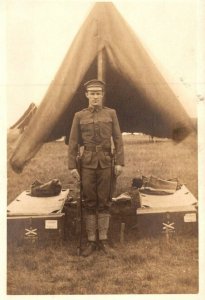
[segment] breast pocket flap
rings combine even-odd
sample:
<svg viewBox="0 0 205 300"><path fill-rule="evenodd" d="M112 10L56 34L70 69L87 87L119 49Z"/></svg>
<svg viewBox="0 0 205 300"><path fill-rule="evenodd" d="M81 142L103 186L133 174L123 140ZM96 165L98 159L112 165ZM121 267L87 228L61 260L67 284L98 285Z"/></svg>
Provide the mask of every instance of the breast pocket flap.
<svg viewBox="0 0 205 300"><path fill-rule="evenodd" d="M92 124L93 122L93 120L91 119L83 119L85 120L80 120L80 124L83 125L88 124Z"/></svg>
<svg viewBox="0 0 205 300"><path fill-rule="evenodd" d="M107 123L111 123L112 121L112 119L107 117L105 118L100 118L99 121L102 122Z"/></svg>

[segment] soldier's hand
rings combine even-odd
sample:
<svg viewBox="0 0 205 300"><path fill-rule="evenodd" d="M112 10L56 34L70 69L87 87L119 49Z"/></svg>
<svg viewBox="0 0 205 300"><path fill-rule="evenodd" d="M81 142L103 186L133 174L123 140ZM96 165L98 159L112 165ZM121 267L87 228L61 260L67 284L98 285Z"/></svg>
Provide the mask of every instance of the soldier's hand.
<svg viewBox="0 0 205 300"><path fill-rule="evenodd" d="M70 172L74 179L77 179L75 180L80 181L80 177L79 173L77 169L72 169Z"/></svg>
<svg viewBox="0 0 205 300"><path fill-rule="evenodd" d="M122 173L123 169L124 168L120 165L115 165L114 172L116 177L117 177Z"/></svg>

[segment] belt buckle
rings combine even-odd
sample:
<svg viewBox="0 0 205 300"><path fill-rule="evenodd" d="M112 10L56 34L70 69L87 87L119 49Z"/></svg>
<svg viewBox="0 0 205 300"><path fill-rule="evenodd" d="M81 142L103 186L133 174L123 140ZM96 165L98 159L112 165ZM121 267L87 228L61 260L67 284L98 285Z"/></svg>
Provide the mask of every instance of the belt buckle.
<svg viewBox="0 0 205 300"><path fill-rule="evenodd" d="M98 151L102 150L102 146L100 145L96 145L96 152L100 152Z"/></svg>

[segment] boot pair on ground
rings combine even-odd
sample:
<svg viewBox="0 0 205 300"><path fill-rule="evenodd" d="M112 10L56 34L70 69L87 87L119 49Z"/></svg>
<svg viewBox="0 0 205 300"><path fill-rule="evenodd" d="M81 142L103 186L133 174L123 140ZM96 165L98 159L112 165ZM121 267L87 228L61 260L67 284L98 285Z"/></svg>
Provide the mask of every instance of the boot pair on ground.
<svg viewBox="0 0 205 300"><path fill-rule="evenodd" d="M88 241L86 248L82 251L81 255L85 257L90 256L93 252L97 250L101 250L104 254L113 258L116 256L115 250L109 246L108 241L106 240L101 240L97 243L96 241Z"/></svg>
<svg viewBox="0 0 205 300"><path fill-rule="evenodd" d="M111 257L115 256L114 253L114 249L111 248L108 243L107 239L107 235L109 227L110 214L105 212L100 212L97 214L87 214L85 217L86 230L87 234L88 241L87 246L83 250L81 254L82 256L86 257L92 254L95 250L100 250L105 254Z"/></svg>

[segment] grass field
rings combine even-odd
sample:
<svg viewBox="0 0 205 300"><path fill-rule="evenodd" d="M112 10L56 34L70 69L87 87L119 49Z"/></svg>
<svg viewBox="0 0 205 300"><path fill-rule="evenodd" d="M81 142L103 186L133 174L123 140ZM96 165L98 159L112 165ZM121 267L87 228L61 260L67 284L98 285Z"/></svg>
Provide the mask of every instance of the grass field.
<svg viewBox="0 0 205 300"><path fill-rule="evenodd" d="M198 289L198 238L196 234L174 234L167 245L164 235L160 235L153 237L139 236L137 229L133 227L125 232L125 242L122 246L119 240L119 231L111 229L110 236L118 256L114 259L103 256L99 251L89 258L76 257L76 240L73 236L59 244L48 242L42 244L30 246L26 245L14 246L8 245L8 265L7 270L8 288L7 293L13 295L41 295L110 294L183 294L197 293ZM175 144L169 140L159 140L154 143L149 143L147 136L139 136L129 135L124 137L126 165L117 185L117 194L127 191L131 184L133 178L140 174L147 176L154 175L165 179L178 178L181 183L185 183L189 190L197 197L197 143L195 135L188 137L183 143ZM45 145L28 165L20 175L14 173L8 164L8 204L22 191L29 188L35 178L45 182L53 178L59 178L65 188L72 180L67 168L67 146L60 142L54 142ZM8 149L8 158L12 149L9 144Z"/></svg>

